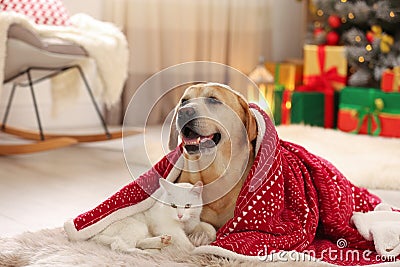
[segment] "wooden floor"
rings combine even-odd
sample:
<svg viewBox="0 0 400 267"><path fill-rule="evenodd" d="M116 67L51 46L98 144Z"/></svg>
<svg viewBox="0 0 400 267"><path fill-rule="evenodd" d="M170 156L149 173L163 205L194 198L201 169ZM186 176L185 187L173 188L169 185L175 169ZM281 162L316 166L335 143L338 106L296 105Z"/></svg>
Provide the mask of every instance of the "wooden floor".
<svg viewBox="0 0 400 267"><path fill-rule="evenodd" d="M133 180L127 168L122 150L121 140L115 140L88 145L81 145L28 155L10 156L0 156L0 236L10 236L27 230L32 231L44 228L61 227L67 218L72 218L94 207L116 191L122 186ZM136 176L149 168L136 164L132 171Z"/></svg>

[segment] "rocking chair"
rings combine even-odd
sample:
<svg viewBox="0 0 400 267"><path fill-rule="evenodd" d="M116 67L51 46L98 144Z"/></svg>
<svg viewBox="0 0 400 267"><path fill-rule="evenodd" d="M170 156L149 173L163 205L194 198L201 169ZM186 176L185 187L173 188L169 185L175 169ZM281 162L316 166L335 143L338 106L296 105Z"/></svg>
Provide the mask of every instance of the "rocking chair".
<svg viewBox="0 0 400 267"><path fill-rule="evenodd" d="M87 52L80 46L73 43L58 39L56 41L52 40L41 39L38 35L18 24L14 24L9 27L7 43L7 53L5 61L4 84L11 82L13 83L0 128L3 132L17 136L21 138L37 141L36 142L27 144L8 145L0 144L0 155L4 155L29 153L64 147L81 142L103 141L122 137L121 131L111 133L106 124L103 116L83 71L80 66L75 64L76 60L82 57L88 57ZM66 71L74 68L78 70L80 76L85 86L95 110L98 116L104 131L102 134L89 135L51 134L44 133L34 89L35 84L55 76ZM28 87L32 98L38 129L38 131L30 131L7 126L7 120L9 115L15 92L18 87ZM126 131L124 135L138 134L138 131Z"/></svg>

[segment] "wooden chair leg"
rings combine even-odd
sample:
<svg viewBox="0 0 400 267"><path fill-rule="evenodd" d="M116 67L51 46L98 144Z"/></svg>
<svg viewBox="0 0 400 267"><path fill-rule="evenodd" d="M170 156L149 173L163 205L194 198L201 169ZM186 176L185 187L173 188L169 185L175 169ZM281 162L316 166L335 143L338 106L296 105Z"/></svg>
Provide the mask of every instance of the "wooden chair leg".
<svg viewBox="0 0 400 267"><path fill-rule="evenodd" d="M101 113L100 109L98 106L92 91L90 86L82 69L79 65L75 65L74 68L75 66L78 70L86 88L89 95L94 106L96 112L99 118L105 132L105 135L110 139L112 139L112 136L109 131L104 118L102 114Z"/></svg>
<svg viewBox="0 0 400 267"><path fill-rule="evenodd" d="M17 83L14 83L11 90L10 94L5 111L3 118L2 124L1 128L4 129L7 122L12 103L16 89L17 85Z"/></svg>
<svg viewBox="0 0 400 267"><path fill-rule="evenodd" d="M34 106L35 113L39 130L40 138L41 141L45 140L45 139L42 126L40 117L37 103L33 85L33 81L31 75L31 68L27 68L29 69L26 71L28 79L30 89L33 102Z"/></svg>

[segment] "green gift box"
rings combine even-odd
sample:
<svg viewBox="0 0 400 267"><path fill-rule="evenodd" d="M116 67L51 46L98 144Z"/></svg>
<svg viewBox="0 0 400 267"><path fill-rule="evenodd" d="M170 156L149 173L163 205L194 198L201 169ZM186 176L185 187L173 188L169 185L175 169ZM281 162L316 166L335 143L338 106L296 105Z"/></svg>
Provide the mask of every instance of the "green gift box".
<svg viewBox="0 0 400 267"><path fill-rule="evenodd" d="M283 65L284 67L282 72L282 64L279 63L269 64L267 62L266 67L274 76L273 97L272 102L273 100L272 109L271 111L274 118L275 125L277 125L281 124L282 110L281 111L283 92L285 89L285 85L281 84L280 82L281 78L281 74L287 74L288 69L292 70L291 71L289 76L284 76L287 78L291 76L292 76L294 82L294 76L296 72L296 66L293 64L289 64Z"/></svg>
<svg viewBox="0 0 400 267"><path fill-rule="evenodd" d="M290 123L295 124L304 124L314 126L319 126L324 127L325 123L325 96L323 93L315 92L299 92L293 91L291 98ZM336 128L338 106L339 94L338 92L334 92L334 121L333 128Z"/></svg>
<svg viewBox="0 0 400 267"><path fill-rule="evenodd" d="M341 91L338 116L338 128L343 131L348 132L364 134L377 135L391 137L400 137L400 94L396 93L386 93L378 89L372 88L346 87Z"/></svg>
<svg viewBox="0 0 400 267"><path fill-rule="evenodd" d="M280 85L275 85L274 96L274 108L273 113L275 125L280 125L282 122L282 111L281 106L282 108L283 93L285 89L284 86Z"/></svg>

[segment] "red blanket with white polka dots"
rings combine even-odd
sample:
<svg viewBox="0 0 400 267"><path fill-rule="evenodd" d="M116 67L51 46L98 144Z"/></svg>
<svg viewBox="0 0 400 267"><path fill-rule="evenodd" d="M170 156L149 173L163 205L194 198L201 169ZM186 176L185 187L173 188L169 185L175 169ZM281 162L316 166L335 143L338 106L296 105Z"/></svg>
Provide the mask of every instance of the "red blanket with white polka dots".
<svg viewBox="0 0 400 267"><path fill-rule="evenodd" d="M341 265L363 265L381 262L374 250L373 242L365 240L350 222L353 211L367 212L372 210L381 200L366 190L355 186L349 181L329 162L309 152L301 146L280 140L271 121L265 113L253 104L252 108L264 117L266 134L261 138L259 148L254 162L237 200L234 216L217 233L217 239L205 251L217 251L221 255L248 256L262 260L266 254L289 257L281 251L293 251L302 252L320 260ZM96 208L75 218L73 222L77 233L124 208L137 205L146 199L158 186L158 177L167 177L181 151L177 148L154 166L151 170L123 188Z"/></svg>

